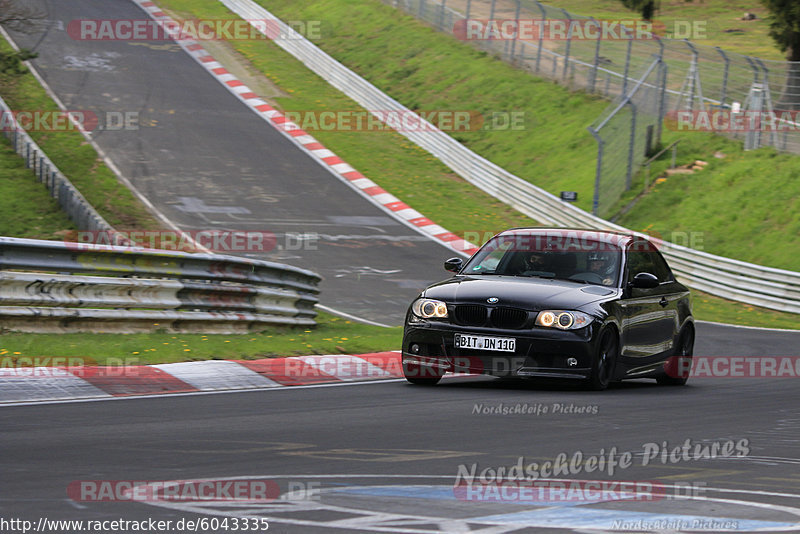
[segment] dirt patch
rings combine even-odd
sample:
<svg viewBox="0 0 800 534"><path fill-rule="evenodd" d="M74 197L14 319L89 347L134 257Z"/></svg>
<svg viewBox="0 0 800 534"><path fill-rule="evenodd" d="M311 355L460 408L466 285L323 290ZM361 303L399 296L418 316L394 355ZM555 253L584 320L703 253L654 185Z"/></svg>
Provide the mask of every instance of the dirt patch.
<svg viewBox="0 0 800 534"><path fill-rule="evenodd" d="M224 65L227 70L241 81L260 97L272 103L271 99L289 96L284 92L255 67L241 54L235 50L231 44L226 41L209 41L202 42L204 48L218 61Z"/></svg>

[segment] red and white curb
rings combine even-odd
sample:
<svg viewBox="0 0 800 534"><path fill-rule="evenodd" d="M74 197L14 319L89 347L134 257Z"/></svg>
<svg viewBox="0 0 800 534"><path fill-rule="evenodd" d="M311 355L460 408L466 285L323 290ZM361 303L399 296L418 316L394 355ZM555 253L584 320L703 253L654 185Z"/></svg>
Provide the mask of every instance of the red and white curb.
<svg viewBox="0 0 800 534"><path fill-rule="evenodd" d="M56 367L30 367L0 368L0 406L11 403L90 399L256 389L403 378L400 351L389 351L356 355L321 355L251 360L216 360L140 366Z"/></svg>
<svg viewBox="0 0 800 534"><path fill-rule="evenodd" d="M305 131L271 106L231 73L195 40L184 38L175 41L180 46L241 101L284 135L295 143L336 176L396 218L434 240L459 253L469 255L474 253L478 247L435 223L394 196L363 175ZM161 25L174 27L177 23L157 6L154 2L147 0L132 0Z"/></svg>

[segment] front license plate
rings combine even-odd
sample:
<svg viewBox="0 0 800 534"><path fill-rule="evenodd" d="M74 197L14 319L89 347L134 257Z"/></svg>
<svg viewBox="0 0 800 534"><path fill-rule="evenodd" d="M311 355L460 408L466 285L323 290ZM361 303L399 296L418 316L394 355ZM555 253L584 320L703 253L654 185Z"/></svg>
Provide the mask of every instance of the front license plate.
<svg viewBox="0 0 800 534"><path fill-rule="evenodd" d="M508 338L492 337L462 334L455 334L455 347L466 349L484 350L510 352L515 352L516 338Z"/></svg>

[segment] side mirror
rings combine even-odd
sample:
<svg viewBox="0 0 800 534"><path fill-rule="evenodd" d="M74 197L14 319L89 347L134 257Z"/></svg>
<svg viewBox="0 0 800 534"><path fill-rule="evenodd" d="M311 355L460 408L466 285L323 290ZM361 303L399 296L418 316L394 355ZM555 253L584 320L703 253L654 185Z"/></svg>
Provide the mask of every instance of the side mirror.
<svg viewBox="0 0 800 534"><path fill-rule="evenodd" d="M641 272L636 274L631 284L632 288L654 288L659 286L659 281L656 276L650 273L645 272Z"/></svg>
<svg viewBox="0 0 800 534"><path fill-rule="evenodd" d="M456 272L460 271L463 266L463 259L455 257L457 258L451 258L445 261L444 266L445 270L452 272Z"/></svg>

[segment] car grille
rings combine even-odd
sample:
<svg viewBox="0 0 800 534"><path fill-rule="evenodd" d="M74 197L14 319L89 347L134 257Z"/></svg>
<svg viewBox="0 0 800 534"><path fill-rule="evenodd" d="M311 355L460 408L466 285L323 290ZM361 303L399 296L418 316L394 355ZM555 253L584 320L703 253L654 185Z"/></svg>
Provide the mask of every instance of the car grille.
<svg viewBox="0 0 800 534"><path fill-rule="evenodd" d="M477 305L457 305L455 311L455 322L460 325L467 326L482 326L486 323L487 315L487 310L485 306Z"/></svg>
<svg viewBox="0 0 800 534"><path fill-rule="evenodd" d="M491 310L491 326L506 329L519 329L523 327L529 317L526 311L514 308L499 307ZM489 317L489 310L486 306L478 305L458 305L455 309L454 319L456 324L464 326L485 326Z"/></svg>
<svg viewBox="0 0 800 534"><path fill-rule="evenodd" d="M492 325L498 328L509 329L518 329L523 327L528 317L528 313L523 310L512 308L499 307L492 310L491 317Z"/></svg>

